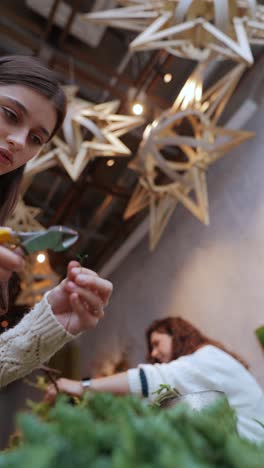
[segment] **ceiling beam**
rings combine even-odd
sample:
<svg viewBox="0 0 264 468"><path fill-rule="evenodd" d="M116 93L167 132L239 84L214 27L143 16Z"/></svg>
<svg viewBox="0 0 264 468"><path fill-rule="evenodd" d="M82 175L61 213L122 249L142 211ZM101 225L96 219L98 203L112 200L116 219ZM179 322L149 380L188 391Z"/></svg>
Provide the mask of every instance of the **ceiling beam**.
<svg viewBox="0 0 264 468"><path fill-rule="evenodd" d="M54 0L53 3L52 7L49 14L46 27L43 35L43 39L46 40L47 40L50 33L52 29L53 24L59 5L61 2L61 0Z"/></svg>
<svg viewBox="0 0 264 468"><path fill-rule="evenodd" d="M65 40L71 29L71 27L75 18L79 8L82 2L82 0L75 0L73 7L71 7L71 11L68 18L65 26L60 36L58 44L60 49L63 45Z"/></svg>

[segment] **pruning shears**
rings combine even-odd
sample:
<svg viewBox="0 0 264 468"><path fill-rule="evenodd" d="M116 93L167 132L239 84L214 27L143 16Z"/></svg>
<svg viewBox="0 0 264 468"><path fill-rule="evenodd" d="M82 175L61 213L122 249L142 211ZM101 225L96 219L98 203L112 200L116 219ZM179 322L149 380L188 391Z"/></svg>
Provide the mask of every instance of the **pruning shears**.
<svg viewBox="0 0 264 468"><path fill-rule="evenodd" d="M77 231L71 229L63 226L52 226L46 230L30 232L18 232L6 227L0 227L0 244L8 244L22 247L27 254L30 254L47 249L57 252L64 251L73 245L77 240L79 236Z"/></svg>

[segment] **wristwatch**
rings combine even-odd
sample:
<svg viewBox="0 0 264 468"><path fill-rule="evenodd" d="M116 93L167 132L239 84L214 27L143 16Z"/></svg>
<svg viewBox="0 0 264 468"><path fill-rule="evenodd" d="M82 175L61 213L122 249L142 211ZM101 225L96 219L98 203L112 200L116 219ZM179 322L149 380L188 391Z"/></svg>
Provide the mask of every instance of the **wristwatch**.
<svg viewBox="0 0 264 468"><path fill-rule="evenodd" d="M83 379L82 381L82 385L83 389L87 390L85 389L90 388L91 384L91 379Z"/></svg>

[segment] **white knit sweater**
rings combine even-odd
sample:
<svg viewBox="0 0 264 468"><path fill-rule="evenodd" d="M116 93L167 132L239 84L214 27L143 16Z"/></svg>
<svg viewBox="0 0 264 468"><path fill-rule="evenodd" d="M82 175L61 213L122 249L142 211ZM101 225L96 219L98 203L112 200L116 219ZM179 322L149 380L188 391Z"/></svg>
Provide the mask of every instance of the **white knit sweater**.
<svg viewBox="0 0 264 468"><path fill-rule="evenodd" d="M139 375L139 368L143 369L147 380L149 396L149 400L153 400L156 396L152 394L158 389L160 384L168 384L172 387L176 388L183 394L206 390L216 390L223 391L226 395L230 404L236 411L238 420L238 430L241 435L252 440L264 442L264 429L255 420L255 419L264 423L264 394L262 389L250 373L235 359L227 353L214 346L208 345L201 348L194 353L190 355L179 358L167 364L144 365L140 365L138 369L132 369L128 371L128 380L131 393L142 395L141 381Z"/></svg>
<svg viewBox="0 0 264 468"><path fill-rule="evenodd" d="M17 379L23 377L41 364L46 361L59 349L66 343L74 338L71 334L67 332L61 324L57 320L47 300L46 296L20 321L18 325L2 334L0 337L0 388Z"/></svg>

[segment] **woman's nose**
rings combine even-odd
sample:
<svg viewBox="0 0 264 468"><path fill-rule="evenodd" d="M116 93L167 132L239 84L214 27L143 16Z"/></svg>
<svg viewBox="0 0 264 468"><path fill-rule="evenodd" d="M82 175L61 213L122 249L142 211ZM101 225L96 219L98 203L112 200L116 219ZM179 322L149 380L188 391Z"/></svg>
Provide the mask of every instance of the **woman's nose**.
<svg viewBox="0 0 264 468"><path fill-rule="evenodd" d="M15 149L16 150L20 150L24 148L26 144L27 136L27 132L24 130L20 131L17 131L12 133L7 136L7 142L10 146L10 147Z"/></svg>

